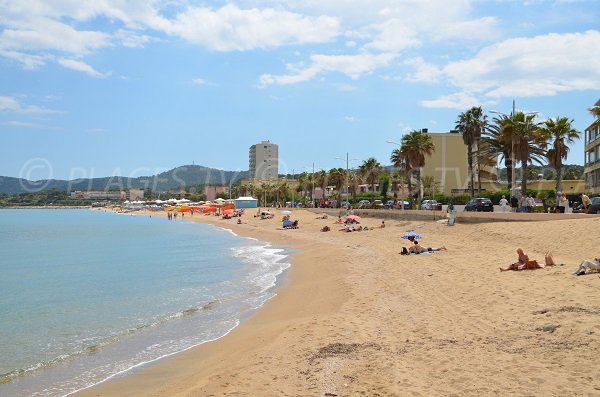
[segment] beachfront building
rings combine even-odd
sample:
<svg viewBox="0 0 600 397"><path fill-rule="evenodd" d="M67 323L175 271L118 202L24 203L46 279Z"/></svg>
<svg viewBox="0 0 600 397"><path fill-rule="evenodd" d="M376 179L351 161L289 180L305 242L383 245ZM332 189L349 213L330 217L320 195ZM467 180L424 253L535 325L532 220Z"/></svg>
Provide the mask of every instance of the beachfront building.
<svg viewBox="0 0 600 397"><path fill-rule="evenodd" d="M597 118L590 126L585 129L584 162L585 160L584 169L585 190L593 194L600 193L600 118ZM600 106L600 99L595 104L595 106Z"/></svg>
<svg viewBox="0 0 600 397"><path fill-rule="evenodd" d="M278 179L278 145L271 143L267 140L257 144L253 145L249 148L249 179Z"/></svg>
<svg viewBox="0 0 600 397"><path fill-rule="evenodd" d="M228 186L216 185L205 185L203 191L204 195L206 196L206 200L213 201L217 198L217 195L222 194L220 195L224 194L228 195L229 193L229 188Z"/></svg>
<svg viewBox="0 0 600 397"><path fill-rule="evenodd" d="M132 189L125 191L73 191L69 194L72 199L100 200L122 200L120 201L129 200L140 200L144 198L144 190L138 189Z"/></svg>
<svg viewBox="0 0 600 397"><path fill-rule="evenodd" d="M464 144L462 135L455 130L443 133L429 133L425 130L430 136L435 147L435 149L431 156L426 157L425 163L420 176L429 176L433 178L437 186L437 191L448 195L466 193L470 192L469 186L470 182L468 171L467 146ZM496 164L485 165L481 164L479 174L477 171L477 160L475 157L473 162L474 182L474 187L477 195L479 183L478 178L481 177L481 181L482 191L489 190L491 184L495 184L497 177L497 173ZM476 144L473 149L474 154L477 150Z"/></svg>

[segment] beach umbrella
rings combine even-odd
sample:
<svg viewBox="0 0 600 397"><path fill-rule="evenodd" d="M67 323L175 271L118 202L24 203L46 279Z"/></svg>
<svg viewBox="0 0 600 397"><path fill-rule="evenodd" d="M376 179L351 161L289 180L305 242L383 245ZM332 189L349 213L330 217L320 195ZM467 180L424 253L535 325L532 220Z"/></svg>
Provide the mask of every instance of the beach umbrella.
<svg viewBox="0 0 600 397"><path fill-rule="evenodd" d="M423 236L413 231L409 231L405 233L401 236L403 239L407 239L412 238L419 239L423 238L421 237Z"/></svg>
<svg viewBox="0 0 600 397"><path fill-rule="evenodd" d="M291 211L285 210L280 212L282 213L280 214L287 215L291 214Z"/></svg>
<svg viewBox="0 0 600 397"><path fill-rule="evenodd" d="M360 217L356 215L349 215L345 218L348 220L353 220L357 222L361 221L360 220Z"/></svg>

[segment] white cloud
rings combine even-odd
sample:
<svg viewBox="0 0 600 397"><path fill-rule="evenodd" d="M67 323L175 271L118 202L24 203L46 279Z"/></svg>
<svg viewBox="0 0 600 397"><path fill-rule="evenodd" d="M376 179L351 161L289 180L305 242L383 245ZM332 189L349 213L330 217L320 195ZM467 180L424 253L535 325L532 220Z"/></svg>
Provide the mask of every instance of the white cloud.
<svg viewBox="0 0 600 397"><path fill-rule="evenodd" d="M129 30L121 29L116 32L115 36L122 46L132 48L143 48L145 45L153 40L150 36L146 35L141 35Z"/></svg>
<svg viewBox="0 0 600 397"><path fill-rule="evenodd" d="M45 108L33 105L22 105L18 100L13 97L7 96L0 96L0 112L12 112L21 114L42 115L60 114L64 114L64 112Z"/></svg>
<svg viewBox="0 0 600 397"><path fill-rule="evenodd" d="M218 51L245 51L260 48L266 49L291 44L324 43L333 40L339 33L340 22L335 18L324 16L312 17L281 10L266 8L241 9L235 5L229 4L217 10L213 10L209 8L189 8L177 15L173 21L163 19L154 21L154 28L163 30L172 35L177 35L194 44L199 44Z"/></svg>
<svg viewBox="0 0 600 397"><path fill-rule="evenodd" d="M23 128L36 129L55 129L57 128L47 126L42 124L28 122L16 121L10 121L6 122L3 122L2 125L13 127Z"/></svg>
<svg viewBox="0 0 600 397"><path fill-rule="evenodd" d="M353 123L358 121L358 118L357 118L353 116L346 116L345 115L344 120L348 122Z"/></svg>
<svg viewBox="0 0 600 397"><path fill-rule="evenodd" d="M47 55L36 55L26 54L21 52L15 51L8 51L0 49L0 56L15 60L21 63L25 69L31 70L36 69L44 65L51 58Z"/></svg>
<svg viewBox="0 0 600 397"><path fill-rule="evenodd" d="M260 77L260 84L263 86L273 84L278 84L282 85L298 83L311 80L320 74L327 72L337 72L345 74L354 80L358 79L360 76L371 73L378 68L388 66L391 61L395 59L397 55L392 53L374 54L365 53L354 55L327 55L317 54L310 56L312 63L309 67L304 67L291 64L285 66L292 73L285 75L277 75L265 74Z"/></svg>
<svg viewBox="0 0 600 397"><path fill-rule="evenodd" d="M591 30L583 33L551 34L527 38L513 38L484 48L473 58L457 62L452 62L443 68L443 72L455 86L467 91L482 93L490 97L517 96L548 96L564 91L591 89L600 89L600 32Z"/></svg>
<svg viewBox="0 0 600 397"><path fill-rule="evenodd" d="M204 79L200 78L195 78L197 79L193 79L192 82L193 84L203 86L201 85L206 85L207 83Z"/></svg>
<svg viewBox="0 0 600 397"><path fill-rule="evenodd" d="M461 110L468 109L474 106L480 106L482 103L481 99L469 93L465 92L458 93L442 96L437 99L431 100L424 100L419 102L420 105L426 108L447 108Z"/></svg>
<svg viewBox="0 0 600 397"><path fill-rule="evenodd" d="M24 22L16 29L10 28L4 29L0 35L0 49L7 51L15 51L19 52L52 50L81 56L89 53L98 48L106 47L111 45L110 39L110 35L102 32L88 31L79 31L64 23L45 18L41 18L35 20Z"/></svg>
<svg viewBox="0 0 600 397"><path fill-rule="evenodd" d="M103 73L99 72L89 65L81 61L70 59L62 58L58 60L59 64L66 68L76 71L85 73L93 77L99 78L103 78L109 76L111 72L107 73Z"/></svg>
<svg viewBox="0 0 600 397"><path fill-rule="evenodd" d="M411 66L415 68L415 72L406 76L406 80L413 82L437 82L441 76L442 72L438 66L430 63L425 62L422 57L417 57L406 60L404 63Z"/></svg>

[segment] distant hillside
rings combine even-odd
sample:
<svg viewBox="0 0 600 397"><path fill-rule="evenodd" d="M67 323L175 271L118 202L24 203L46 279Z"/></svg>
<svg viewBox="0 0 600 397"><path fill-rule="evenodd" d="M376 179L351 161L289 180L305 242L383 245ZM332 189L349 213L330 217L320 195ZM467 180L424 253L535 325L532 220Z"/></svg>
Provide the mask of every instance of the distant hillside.
<svg viewBox="0 0 600 397"><path fill-rule="evenodd" d="M184 165L156 175L132 178L118 176L87 179L65 180L50 180L30 181L25 179L9 177L0 177L0 193L11 194L16 194L54 189L61 191L90 190L111 190L144 189L148 188L154 191L165 191L195 185L225 185L247 177L248 171L226 171L195 165Z"/></svg>

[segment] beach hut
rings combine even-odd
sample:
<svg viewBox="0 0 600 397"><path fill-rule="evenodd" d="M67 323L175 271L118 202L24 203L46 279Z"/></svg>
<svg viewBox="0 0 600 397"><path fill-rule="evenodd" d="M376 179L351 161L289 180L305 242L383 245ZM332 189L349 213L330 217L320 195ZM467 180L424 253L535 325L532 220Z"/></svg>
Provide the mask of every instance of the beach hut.
<svg viewBox="0 0 600 397"><path fill-rule="evenodd" d="M257 208L257 199L250 197L240 197L234 200L235 204L235 208L239 209L244 208Z"/></svg>

